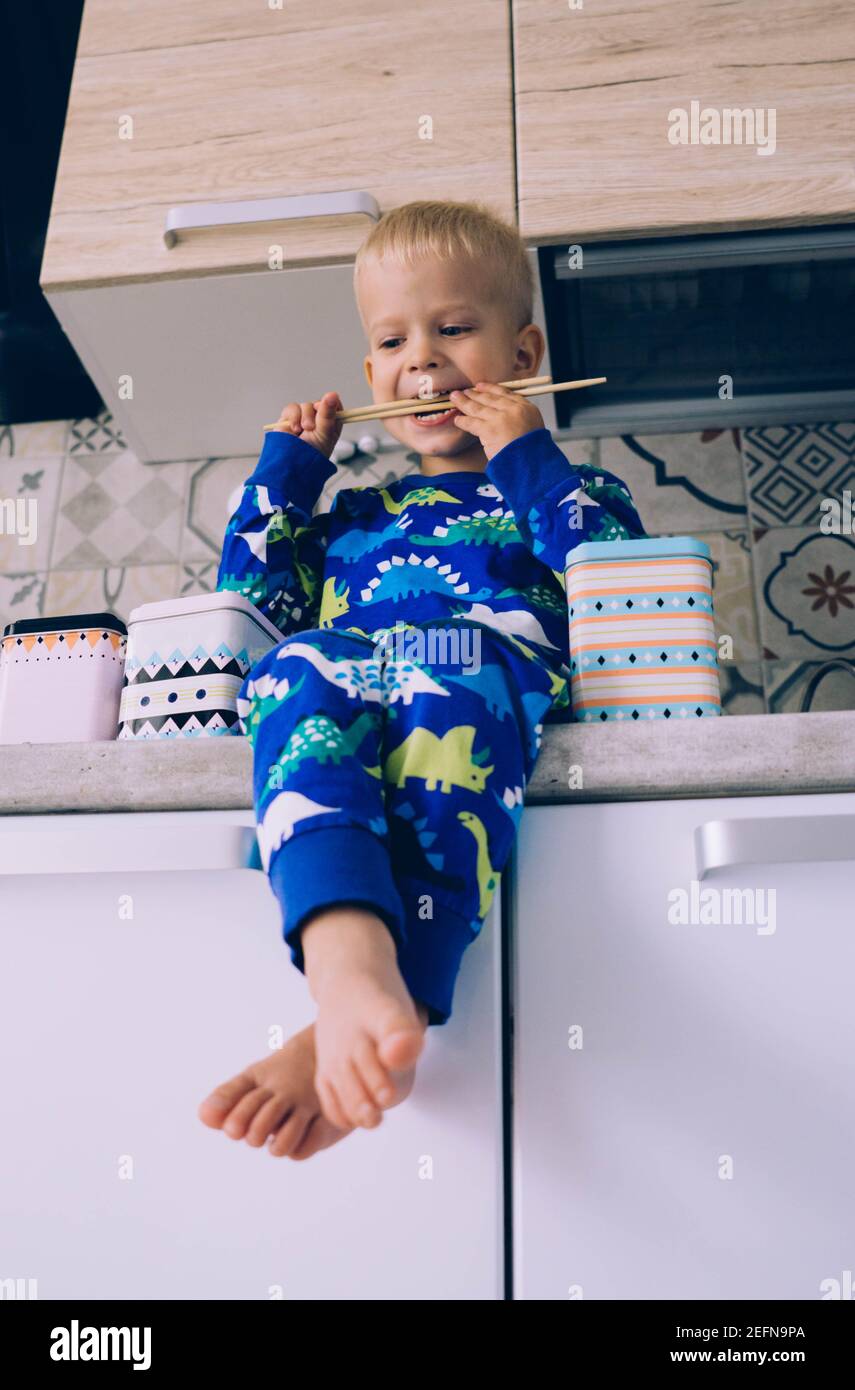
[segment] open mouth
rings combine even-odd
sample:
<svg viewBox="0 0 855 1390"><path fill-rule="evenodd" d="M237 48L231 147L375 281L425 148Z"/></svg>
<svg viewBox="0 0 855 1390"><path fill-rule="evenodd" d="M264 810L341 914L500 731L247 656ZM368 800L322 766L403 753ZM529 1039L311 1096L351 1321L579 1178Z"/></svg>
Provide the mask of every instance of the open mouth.
<svg viewBox="0 0 855 1390"><path fill-rule="evenodd" d="M417 426L429 428L444 424L452 420L455 415L459 413L456 407L442 407L435 411L425 411L409 417ZM465 389L459 386L454 386L436 393L437 397L448 396L452 390Z"/></svg>
<svg viewBox="0 0 855 1390"><path fill-rule="evenodd" d="M459 412L456 407L451 407L432 412L425 412L408 417L419 427L435 427L451 420Z"/></svg>

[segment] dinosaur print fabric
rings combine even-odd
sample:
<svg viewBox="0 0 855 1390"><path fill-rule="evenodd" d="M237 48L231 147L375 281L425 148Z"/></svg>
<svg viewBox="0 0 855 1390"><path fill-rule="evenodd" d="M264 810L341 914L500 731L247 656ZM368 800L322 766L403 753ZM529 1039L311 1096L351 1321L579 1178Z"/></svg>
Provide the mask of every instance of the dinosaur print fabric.
<svg viewBox="0 0 855 1390"><path fill-rule="evenodd" d="M567 554L583 541L633 538L645 534L626 487L614 475L587 465L572 466L544 428L521 436L495 455L484 472L411 476L383 486L340 489L329 512L311 515L324 485L336 466L305 441L284 432L269 432L258 464L227 527L216 587L243 593L284 635L309 628L347 629L367 636L425 622L478 624L491 627L524 653L567 676L568 686L556 696L556 708L569 705L569 634L564 578Z"/></svg>
<svg viewBox="0 0 855 1390"><path fill-rule="evenodd" d="M244 685L238 706L242 728L254 748L254 798L262 863L283 906L283 928L295 965L303 969L298 930L307 913L338 901L364 902L384 917L397 943L399 968L412 994L428 1004L433 1024L445 1022L451 1011L453 988L463 951L476 936L491 905L522 812L524 790L540 748L543 715L551 704L558 679L489 632L481 633L479 673L449 656L438 666L377 652L373 642L356 634L320 629L293 635L258 661Z"/></svg>
<svg viewBox="0 0 855 1390"><path fill-rule="evenodd" d="M615 476L588 466L572 466L544 428L514 441L493 457L484 473L417 474L383 486L339 490L329 512L312 515L322 489L336 467L312 446L286 432L271 432L227 528L216 586L243 594L282 631L285 640L252 668L239 691L238 714L254 753L254 799L262 863L282 907L284 932L297 968L304 968L298 932L309 913L335 902L365 902L383 917L396 939L400 969L414 997L427 1003L433 1024L447 1021L462 953L483 924L512 844L547 714L569 710L568 619L563 577L567 554L582 541L632 538L645 534L627 490ZM438 629L461 640L432 647L427 639Z"/></svg>

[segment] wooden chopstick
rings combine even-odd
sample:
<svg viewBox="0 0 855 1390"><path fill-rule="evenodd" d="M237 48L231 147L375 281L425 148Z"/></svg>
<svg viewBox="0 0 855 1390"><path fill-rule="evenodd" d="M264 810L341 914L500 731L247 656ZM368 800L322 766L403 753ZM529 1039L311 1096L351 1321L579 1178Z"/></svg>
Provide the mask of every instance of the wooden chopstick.
<svg viewBox="0 0 855 1390"><path fill-rule="evenodd" d="M361 420L389 420L396 416L415 416L425 411L436 410L438 406L450 406L450 399L446 396L437 396L436 400L379 400L371 406L355 406L349 410L336 410L335 418L345 424L359 424ZM499 381L498 386L505 386L521 396L534 396L553 391L575 391L582 386L595 386L606 379L605 377L590 377L585 381L561 381L554 385L551 377L517 377L515 381ZM278 420L273 424L264 426L264 430L282 430Z"/></svg>
<svg viewBox="0 0 855 1390"><path fill-rule="evenodd" d="M357 422L362 419L375 418L379 410L387 411L391 413L413 413L415 407L429 411L450 400L446 394L433 399L423 398L403 398L386 402L377 402L337 413L337 418L341 418L344 422ZM547 375L498 383L509 388L517 389L551 383L552 377Z"/></svg>
<svg viewBox="0 0 855 1390"><path fill-rule="evenodd" d="M539 395L568 390L580 389L607 382L607 377L603 376L597 378L583 379L540 386L534 386L520 390L519 394L525 396Z"/></svg>
<svg viewBox="0 0 855 1390"><path fill-rule="evenodd" d="M360 416L358 420L397 418L414 414L428 412L444 405L453 405L449 397L435 399L433 402L414 402L401 408L386 409L379 403L373 414ZM509 386L517 394L524 396L547 394L560 391L578 389L606 382L606 377L587 379L519 388L516 383L498 383Z"/></svg>

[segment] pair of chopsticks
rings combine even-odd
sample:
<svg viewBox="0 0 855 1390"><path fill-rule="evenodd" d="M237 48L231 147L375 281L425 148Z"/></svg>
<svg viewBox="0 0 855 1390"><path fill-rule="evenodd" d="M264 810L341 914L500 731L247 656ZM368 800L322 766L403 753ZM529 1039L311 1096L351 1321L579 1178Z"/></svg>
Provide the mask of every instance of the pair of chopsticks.
<svg viewBox="0 0 855 1390"><path fill-rule="evenodd" d="M403 400L392 402L380 402L365 406L336 411L336 419L344 423L355 423L375 419L386 419L434 411L443 406L453 406L449 396L441 396L431 400ZM605 382L607 378L601 377L557 383L553 383L549 376L501 382L497 383L523 396L533 396L567 390L579 389ZM265 431L281 429L280 421L264 426Z"/></svg>

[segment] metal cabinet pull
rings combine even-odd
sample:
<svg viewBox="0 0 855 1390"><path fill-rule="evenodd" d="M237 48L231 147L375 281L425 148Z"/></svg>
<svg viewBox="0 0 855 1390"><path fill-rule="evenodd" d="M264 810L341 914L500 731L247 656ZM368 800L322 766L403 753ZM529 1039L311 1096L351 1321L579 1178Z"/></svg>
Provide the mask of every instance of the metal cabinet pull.
<svg viewBox="0 0 855 1390"><path fill-rule="evenodd" d="M708 821L695 828L694 837L696 870L699 881L715 870L747 865L774 864L793 862L826 862L855 860L855 815L810 816L752 818Z"/></svg>
<svg viewBox="0 0 855 1390"><path fill-rule="evenodd" d="M377 222L381 216L380 208L374 196L364 192L352 191L262 199L221 202L193 203L171 207L167 212L164 233L164 243L169 250L176 245L178 232L204 228L347 214L362 214Z"/></svg>

